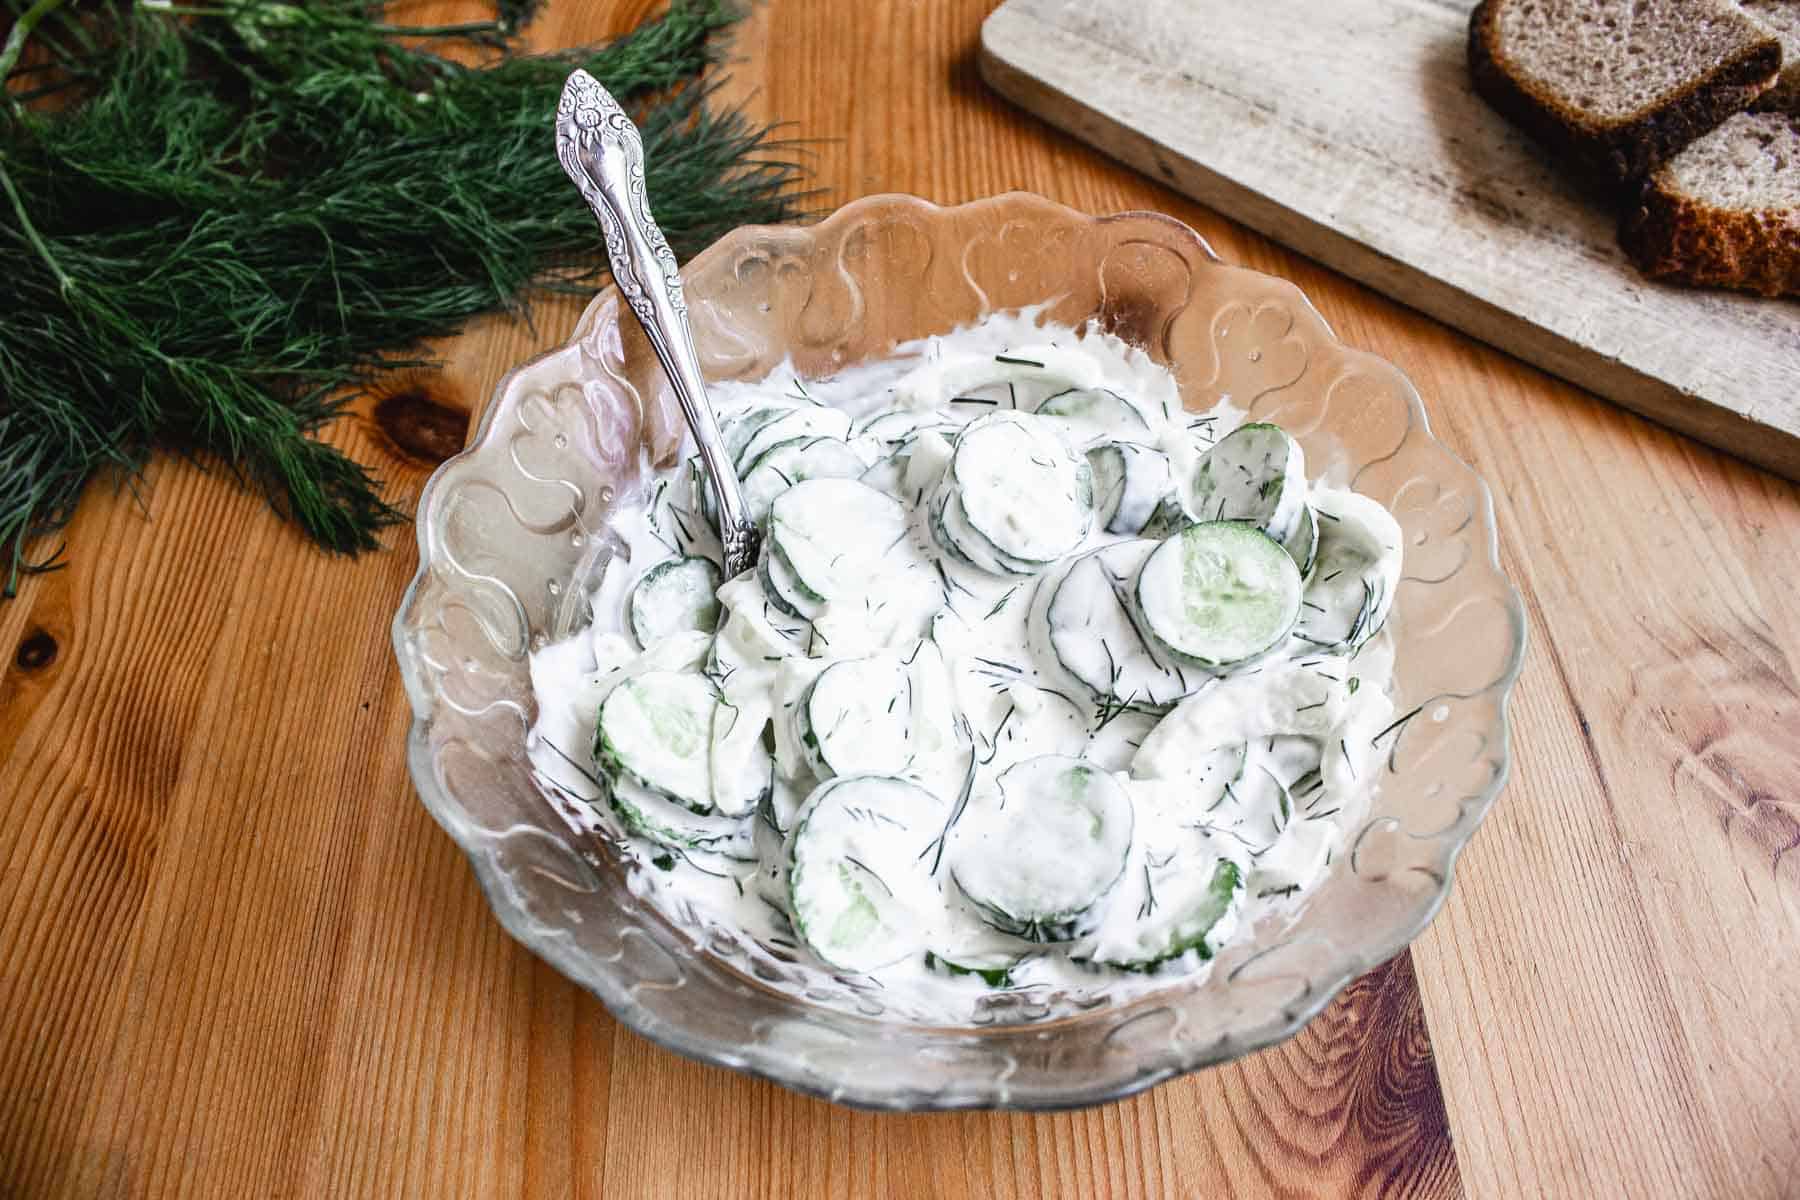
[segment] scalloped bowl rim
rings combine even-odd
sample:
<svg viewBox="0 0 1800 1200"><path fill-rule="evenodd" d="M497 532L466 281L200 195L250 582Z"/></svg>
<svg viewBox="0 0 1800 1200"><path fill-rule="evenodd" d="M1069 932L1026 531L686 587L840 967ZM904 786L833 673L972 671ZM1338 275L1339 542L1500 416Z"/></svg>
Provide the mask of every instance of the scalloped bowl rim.
<svg viewBox="0 0 1800 1200"><path fill-rule="evenodd" d="M1521 594L1499 563L1497 522L1490 488L1481 476L1433 433L1423 399L1409 378L1387 358L1345 344L1301 289L1292 290L1332 343L1350 357L1377 361L1401 382L1418 432L1470 475L1477 509L1470 515L1485 528L1484 562L1506 586L1505 608L1512 625L1513 645L1500 675L1481 692L1496 692L1499 731L1498 768L1478 794L1461 802L1467 833L1448 844L1440 883L1397 937L1336 955L1302 1000L1286 1009L1287 1019L1257 1037L1231 1038L1152 1062L1121 1084L1069 1089L1053 1098L1014 1098L1005 1091L944 1098L888 1095L878 1087L823 1085L811 1076L783 1071L781 1061L757 1046L747 1048L705 1037L686 1038L679 1028L650 1014L615 977L602 974L594 986L582 979L581 956L530 934L531 920L513 898L508 880L483 847L462 836L467 826L435 779L427 737L431 714L425 689L415 677L405 647L406 617L432 569L427 530L416 516L430 510L435 492L453 464L486 441L505 395L517 378L577 342L618 288L609 282L585 306L564 341L515 365L500 378L465 449L438 465L421 490L415 509L415 535L420 562L391 623L391 639L413 714L407 737L408 771L424 806L465 854L493 914L510 936L602 1002L610 1014L638 1035L690 1060L743 1072L834 1103L872 1111L948 1111L980 1109L1051 1112L1082 1108L1125 1099L1167 1080L1229 1061L1290 1039L1324 1010L1351 981L1406 949L1438 914L1453 888L1456 865L1510 777L1512 769L1510 701L1526 652L1526 625ZM897 193L874 194L846 203L803 231L813 232L856 219L864 209L900 203L927 210L975 210L1027 199L1091 223L1149 219L1171 226L1193 242L1209 262L1225 265L1203 236L1179 219L1152 210L1128 210L1097 217L1033 193L1012 190L959 205L939 205L919 197ZM723 235L682 268L686 275L752 238L792 236L795 226L743 225Z"/></svg>

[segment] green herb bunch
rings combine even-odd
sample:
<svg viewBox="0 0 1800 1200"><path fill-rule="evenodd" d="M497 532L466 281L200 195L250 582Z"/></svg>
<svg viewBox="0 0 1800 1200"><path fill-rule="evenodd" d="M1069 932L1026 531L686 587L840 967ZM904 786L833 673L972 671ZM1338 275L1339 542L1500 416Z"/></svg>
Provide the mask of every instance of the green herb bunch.
<svg viewBox="0 0 1800 1200"><path fill-rule="evenodd" d="M692 252L735 225L791 217L796 170L766 128L712 106L698 76L709 60L708 37L735 19L724 0L675 0L667 13L608 46L537 57L514 52L513 36L530 3L501 0L494 20L431 28L389 24L381 6L353 0L216 0L80 9L41 0L18 14L0 60L10 96L0 110L0 544L6 595L24 573L54 568L64 549L38 550L68 522L86 484L99 472L135 483L154 448L219 458L322 546L343 553L371 548L379 528L401 518L366 469L314 436L379 373L419 364L417 344L486 311L516 307L525 288L592 286L602 268L597 229L554 156L553 116L566 73L580 65L636 109L646 140L651 200L679 255ZM483 66L463 66L438 52L456 44L488 48Z"/></svg>

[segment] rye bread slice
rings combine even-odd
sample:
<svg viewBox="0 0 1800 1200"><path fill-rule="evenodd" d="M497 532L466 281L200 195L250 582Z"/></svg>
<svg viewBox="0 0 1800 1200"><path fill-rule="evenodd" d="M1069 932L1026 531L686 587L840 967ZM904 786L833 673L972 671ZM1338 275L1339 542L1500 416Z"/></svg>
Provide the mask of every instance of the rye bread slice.
<svg viewBox="0 0 1800 1200"><path fill-rule="evenodd" d="M1744 15L1731 0L1482 0L1470 17L1468 54L1475 89L1500 113L1609 188L1621 192L1683 146L1746 107L1773 84L1781 66L1781 44Z"/></svg>
<svg viewBox="0 0 1800 1200"><path fill-rule="evenodd" d="M1742 9L1749 18L1780 41L1783 49L1783 67L1775 85L1758 99L1754 106L1758 110L1800 114L1800 0L1741 0Z"/></svg>
<svg viewBox="0 0 1800 1200"><path fill-rule="evenodd" d="M1800 295L1800 116L1784 113L1738 113L1655 170L1644 183L1639 203L1627 209L1620 230L1621 246L1646 275L1675 282L1751 290L1767 296Z"/></svg>

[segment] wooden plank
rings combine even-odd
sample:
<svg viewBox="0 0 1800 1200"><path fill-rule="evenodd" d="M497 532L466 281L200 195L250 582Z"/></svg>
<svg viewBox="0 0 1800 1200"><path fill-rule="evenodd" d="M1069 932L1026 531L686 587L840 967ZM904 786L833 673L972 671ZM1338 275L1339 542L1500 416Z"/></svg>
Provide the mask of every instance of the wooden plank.
<svg viewBox="0 0 1800 1200"><path fill-rule="evenodd" d="M1280 241L1475 336L1672 427L1793 478L1800 478L1800 310L1791 302L1654 284L1638 275L1615 246L1615 213L1554 171L1543 155L1485 106L1468 87L1464 47L1469 3L1452 0L1352 0L1326 5L1290 0L1247 6L1226 0L1008 0L982 28L981 65L985 78L1009 98L1151 175Z"/></svg>
<svg viewBox="0 0 1800 1200"><path fill-rule="evenodd" d="M1630 429L1616 412L1567 388L1565 422L1454 420L1476 462L1507 483L1495 495L1502 528L1521 531L1503 547L1507 568L1527 591L1533 659L1514 707L1519 767L1499 810L1464 858L1451 904L1415 948L1461 1163L1472 1194L1790 1195L1800 1167L1800 1075L1769 1035L1800 1018L1800 697L1794 654L1800 634L1791 563L1800 552L1794 487L1644 426ZM1476 390L1507 412L1539 383L1514 363L1444 365L1436 376L1444 389Z"/></svg>

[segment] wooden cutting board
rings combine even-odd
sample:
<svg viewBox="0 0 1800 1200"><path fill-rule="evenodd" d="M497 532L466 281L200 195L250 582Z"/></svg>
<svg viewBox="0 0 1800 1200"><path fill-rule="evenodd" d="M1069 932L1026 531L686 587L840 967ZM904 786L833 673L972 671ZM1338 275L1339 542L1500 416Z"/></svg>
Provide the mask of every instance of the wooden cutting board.
<svg viewBox="0 0 1800 1200"><path fill-rule="evenodd" d="M1637 275L1615 245L1615 213L1565 180L1542 153L1472 94L1466 68L1467 0L1008 0L983 25L980 62L985 79L999 92L1114 156L1337 270L1631 409L1787 476L1800 480L1800 302L1663 286Z"/></svg>

